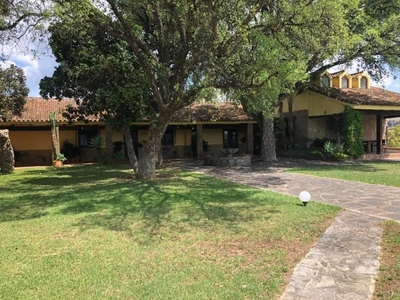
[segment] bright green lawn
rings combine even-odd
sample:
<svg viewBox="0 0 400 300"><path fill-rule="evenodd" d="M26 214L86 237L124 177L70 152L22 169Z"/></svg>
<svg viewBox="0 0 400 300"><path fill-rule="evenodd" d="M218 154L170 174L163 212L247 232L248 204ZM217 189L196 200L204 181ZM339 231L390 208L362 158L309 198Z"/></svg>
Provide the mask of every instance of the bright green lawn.
<svg viewBox="0 0 400 300"><path fill-rule="evenodd" d="M59 168L34 168L18 169L13 175L0 175L0 299L248 299L274 299L281 293L286 277L327 225L339 208L315 203L306 207L300 206L298 199L269 192L262 191L193 173L163 170L162 177L150 182L141 182L130 179L128 166L82 166Z"/></svg>
<svg viewBox="0 0 400 300"><path fill-rule="evenodd" d="M388 221L384 225L384 231L382 243L382 251L383 249L380 265L380 272L377 279L375 287L374 300L400 300L400 224L395 222Z"/></svg>
<svg viewBox="0 0 400 300"><path fill-rule="evenodd" d="M383 185L400 187L400 161L392 161L390 162L365 162L345 163L334 165L324 165L292 168L288 172L307 174L316 176L334 178L367 183L379 184Z"/></svg>

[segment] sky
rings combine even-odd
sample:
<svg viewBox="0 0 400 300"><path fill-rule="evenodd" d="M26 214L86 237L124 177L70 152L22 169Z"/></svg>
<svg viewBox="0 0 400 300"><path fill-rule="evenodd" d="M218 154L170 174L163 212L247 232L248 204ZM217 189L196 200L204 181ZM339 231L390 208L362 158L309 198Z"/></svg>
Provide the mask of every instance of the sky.
<svg viewBox="0 0 400 300"><path fill-rule="evenodd" d="M9 67L12 63L16 65L24 70L27 81L27 85L30 91L29 94L30 97L39 97L39 84L40 80L46 76L52 76L54 69L57 64L54 57L49 54L42 54L38 57L34 56L35 55L28 53L23 54L19 54L9 55L8 59L4 62L0 62L0 67ZM400 78L396 79L392 76L390 76L378 83L373 81L372 85L381 87L391 91L400 92ZM355 67L346 68L350 73L359 71ZM337 67L328 71L334 72L342 69L339 67Z"/></svg>

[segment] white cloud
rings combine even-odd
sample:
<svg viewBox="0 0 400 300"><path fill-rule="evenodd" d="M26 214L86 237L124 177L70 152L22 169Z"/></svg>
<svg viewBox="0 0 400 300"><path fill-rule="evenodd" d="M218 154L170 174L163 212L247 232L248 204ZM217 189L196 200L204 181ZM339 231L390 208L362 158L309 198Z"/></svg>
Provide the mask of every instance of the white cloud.
<svg viewBox="0 0 400 300"><path fill-rule="evenodd" d="M40 80L46 76L50 76L53 74L54 68L57 65L55 61L54 57L47 55L43 55L39 57L35 57L29 54L25 55L21 54L9 56L8 60L1 64L2 67L9 67L12 63L23 69L27 80L26 82L29 89L30 90L29 95L35 97L39 96L39 86Z"/></svg>

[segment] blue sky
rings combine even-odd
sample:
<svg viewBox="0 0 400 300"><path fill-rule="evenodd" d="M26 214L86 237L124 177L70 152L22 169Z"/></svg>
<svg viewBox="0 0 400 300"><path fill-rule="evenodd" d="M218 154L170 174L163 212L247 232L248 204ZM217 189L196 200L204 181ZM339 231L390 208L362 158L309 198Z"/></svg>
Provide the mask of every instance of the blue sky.
<svg viewBox="0 0 400 300"><path fill-rule="evenodd" d="M4 62L0 62L1 67L6 67L12 64L14 64L20 67L24 70L27 80L27 85L30 90L29 96L34 97L39 97L39 84L40 80L46 76L52 76L56 63L54 57L47 54L43 54L36 58L33 54L18 54L16 55L10 55L8 59ZM400 92L400 79L395 79L392 75L378 83L374 82L373 85L381 87L391 91ZM358 70L351 68L347 70L350 72L355 72ZM330 70L335 71L341 68L336 68L336 70Z"/></svg>

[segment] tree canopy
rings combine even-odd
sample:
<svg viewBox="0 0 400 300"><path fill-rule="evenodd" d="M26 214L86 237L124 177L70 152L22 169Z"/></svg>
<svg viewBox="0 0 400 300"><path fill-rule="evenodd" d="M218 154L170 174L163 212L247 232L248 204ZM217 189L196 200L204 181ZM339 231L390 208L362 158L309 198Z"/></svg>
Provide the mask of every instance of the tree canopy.
<svg viewBox="0 0 400 300"><path fill-rule="evenodd" d="M23 109L26 102L26 97L28 96L29 90L26 85L26 78L22 69L13 65L9 67L4 69L0 68L0 120L7 121L15 115L20 115Z"/></svg>
<svg viewBox="0 0 400 300"><path fill-rule="evenodd" d="M48 78L43 81L43 87L55 86L57 91L47 95L72 96L82 99L89 98L83 93L94 93L103 105L94 107L96 102L90 101L91 108L98 112L106 106L110 108L105 99L110 96L118 102L126 99L133 108L143 107L150 120L149 134L144 156L140 160L137 174L138 178L148 178L154 175L155 160L160 149L161 138L173 113L195 101L203 90L229 80L223 73L225 64L230 64L236 68L245 61L239 55L247 51L248 40L251 30L262 24L254 21L264 8L267 1L203 1L173 2L165 0L157 1L96 1L77 0L73 1L57 1L57 22L52 28L51 46L62 66L56 70L52 79ZM116 66L116 72L136 77L142 88L133 93L135 86L119 76L111 78L104 74L105 70L111 70L111 62ZM80 33L87 32L86 28L92 32L96 31L100 36L89 34L86 42ZM116 46L108 51L108 45L97 45L114 41ZM115 94L116 86L124 96ZM108 67L100 69L103 63L108 63ZM95 82L105 88L97 89ZM68 77L68 81L56 79L64 78ZM106 97L100 97L100 90ZM269 20L263 19L264 24Z"/></svg>
<svg viewBox="0 0 400 300"><path fill-rule="evenodd" d="M24 36L29 35L30 38L34 38L43 42L46 40L46 22L49 17L53 15L50 10L51 6L51 2L44 0L0 0L0 48L1 46L0 58L4 58L4 51L9 52L13 50L12 48L19 48L19 42Z"/></svg>

